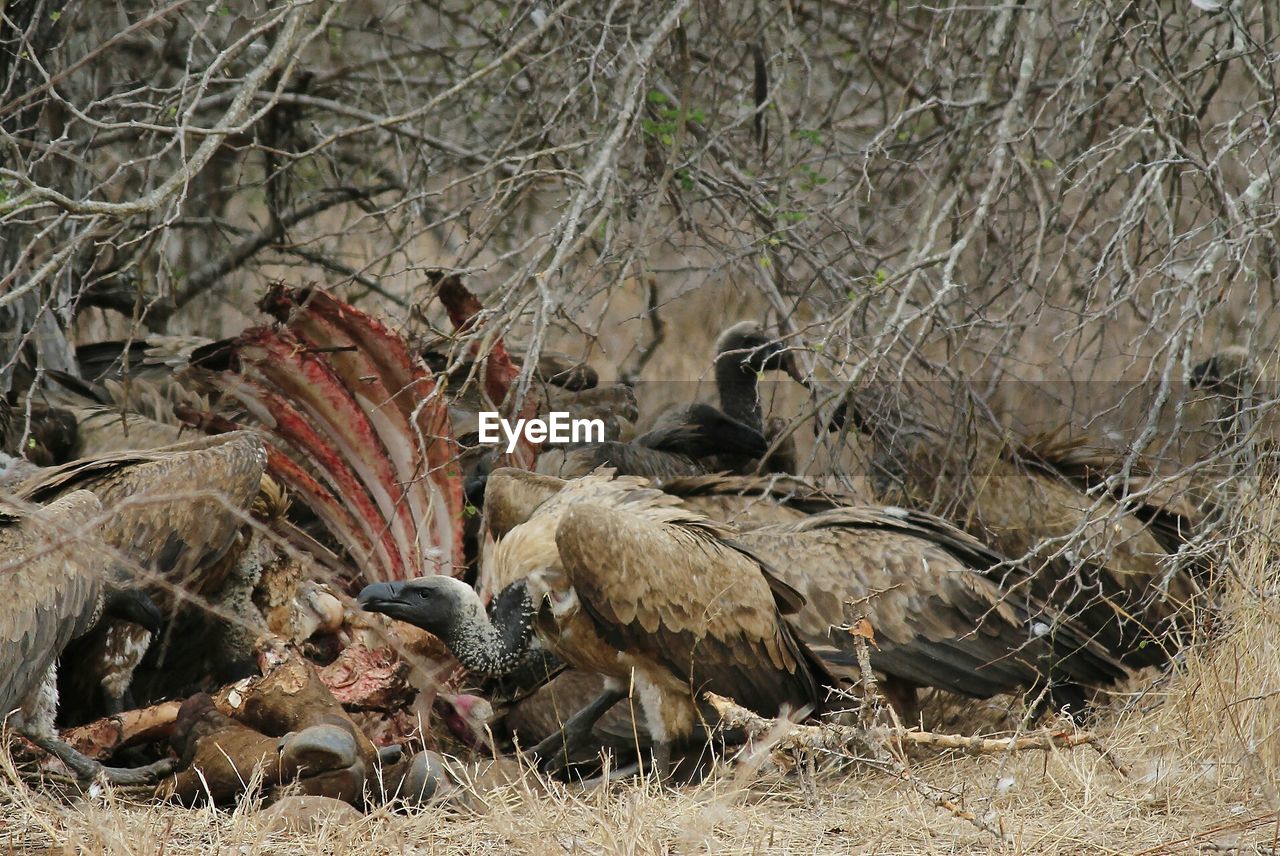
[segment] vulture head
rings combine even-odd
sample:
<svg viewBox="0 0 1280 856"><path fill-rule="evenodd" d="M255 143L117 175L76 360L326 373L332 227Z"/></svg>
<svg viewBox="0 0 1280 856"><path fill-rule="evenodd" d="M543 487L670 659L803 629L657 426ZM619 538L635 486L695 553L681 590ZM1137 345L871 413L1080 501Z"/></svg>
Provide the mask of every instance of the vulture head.
<svg viewBox="0 0 1280 856"><path fill-rule="evenodd" d="M723 331L717 340L714 370L721 406L729 416L759 430L763 426L758 383L760 376L767 371L784 371L802 385L808 386L808 382L799 368L791 351L779 340L769 336L759 324L753 321L743 321Z"/></svg>
<svg viewBox="0 0 1280 856"><path fill-rule="evenodd" d="M365 611L380 613L423 629L440 638L463 666L475 673L494 676L506 674L518 666L529 646L532 633L532 605L523 582L507 587L495 599L490 612L486 613L481 598L472 588L457 579L440 574L403 581L376 583L365 586L358 595L357 601Z"/></svg>
<svg viewBox="0 0 1280 856"><path fill-rule="evenodd" d="M142 588L134 587L109 587L105 595L103 605L103 618L115 618L139 625L154 635L159 633L163 626L163 615L157 606Z"/></svg>
<svg viewBox="0 0 1280 856"><path fill-rule="evenodd" d="M797 366L791 353L782 342L768 335L759 323L747 319L728 328L721 333L715 344L717 373L731 371L747 375L754 379L764 371L785 371L795 379L803 382Z"/></svg>
<svg viewBox="0 0 1280 856"><path fill-rule="evenodd" d="M1189 383L1192 388L1206 390L1233 398L1238 398L1252 390L1260 380L1257 365L1248 349L1241 346L1228 346L1194 366L1190 372Z"/></svg>
<svg viewBox="0 0 1280 856"><path fill-rule="evenodd" d="M75 457L74 453L79 441L79 425L75 415L67 409L32 404L30 411L21 403L15 406L0 398L0 449L14 456L21 456L35 465L47 467L64 463Z"/></svg>

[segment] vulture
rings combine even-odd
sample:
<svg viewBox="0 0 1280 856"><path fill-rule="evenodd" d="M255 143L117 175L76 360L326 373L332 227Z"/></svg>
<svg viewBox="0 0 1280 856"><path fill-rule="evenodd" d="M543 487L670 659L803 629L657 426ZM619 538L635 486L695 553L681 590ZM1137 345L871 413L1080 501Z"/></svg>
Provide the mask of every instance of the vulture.
<svg viewBox="0 0 1280 856"><path fill-rule="evenodd" d="M1243 505L1255 500L1274 482L1279 470L1273 411L1274 391L1266 389L1262 370L1248 349L1233 345L1217 352L1193 367L1189 380L1191 388L1202 390L1219 400L1217 411L1211 422L1212 440L1203 457L1213 462L1202 469L1198 483L1206 510L1206 529L1240 514Z"/></svg>
<svg viewBox="0 0 1280 856"><path fill-rule="evenodd" d="M715 344L714 376L721 409L729 416L762 432L765 427L761 406L758 383L760 376L767 371L784 371L797 381L803 380L792 355L779 341L768 336L758 323L749 320L735 324L722 332Z"/></svg>
<svg viewBox="0 0 1280 856"><path fill-rule="evenodd" d="M736 542L764 561L805 598L805 606L789 619L804 641L839 671L856 676L857 650L848 629L865 617L875 634L870 663L887 677L880 687L907 719L916 716L916 688L934 687L965 696L984 698L1007 692L1049 689L1054 703L1070 705L1078 713L1085 702L1079 687L1109 684L1129 674L1122 664L1091 639L1087 630L1028 594L1026 572L994 553L970 535L931 515L888 506L851 506L815 513L795 522L767 525L736 535Z"/></svg>
<svg viewBox="0 0 1280 856"><path fill-rule="evenodd" d="M783 436L788 421L780 418L764 419L760 399L759 380L766 371L784 371L798 382L805 383L791 353L777 340L768 336L759 323L748 320L733 325L721 332L715 343L713 369L720 410L730 419L761 434L769 446L765 454L745 458L732 452L709 462L702 471L757 469L757 464L768 472L789 472L795 469L795 447L789 435ZM700 404L670 407L655 421L655 426L674 425L690 421L690 415ZM661 473L635 473L639 475L661 476Z"/></svg>
<svg viewBox="0 0 1280 856"><path fill-rule="evenodd" d="M12 457L21 458L37 466L51 466L71 459L79 441L78 423L75 414L66 409L37 403L24 401L16 408L0 397L0 452Z"/></svg>
<svg viewBox="0 0 1280 856"><path fill-rule="evenodd" d="M790 354L779 342L768 337L758 323L746 320L723 330L716 342L713 368L720 408L701 402L671 407L660 415L650 430L629 443L609 442L549 449L538 461L538 472L573 479L587 474L604 465L623 475L669 478L751 468L767 456L766 466L774 471L794 468L794 450L784 442L771 451L770 438L778 433L780 420L764 421L759 398L758 379L764 371L784 370L797 380L803 380Z"/></svg>
<svg viewBox="0 0 1280 856"><path fill-rule="evenodd" d="M1239 346L1229 346L1210 356L1192 368L1190 375L1190 387L1204 390L1221 399L1220 411L1213 421L1214 432L1218 435L1220 448L1246 459L1236 461L1239 470L1248 469L1253 462L1249 460L1249 441L1254 438L1257 420L1261 414L1262 375L1256 362L1246 348Z"/></svg>
<svg viewBox="0 0 1280 856"><path fill-rule="evenodd" d="M171 620L187 597L210 599L235 572L236 548L244 546L240 532L260 488L266 464L266 450L261 439L249 431L198 439L161 449L118 453L41 470L10 489L24 501L43 503L84 488L96 495L107 514L98 531L120 572L132 574ZM93 652L73 663L76 669L92 669L102 690L105 710L119 711L133 674L150 645L153 629L134 623L107 622L79 644L82 652ZM188 644L193 640L183 638L176 641ZM169 624L170 636L178 629Z"/></svg>
<svg viewBox="0 0 1280 856"><path fill-rule="evenodd" d="M597 387L599 380L597 372L589 364L563 353L543 348L539 351L533 375L535 381L572 392L579 392ZM462 359L458 365L450 369L451 359L447 339L440 339L427 344L420 352L425 364L436 374L447 373L450 387L456 389L464 387L478 371L474 359L469 357ZM527 350L517 346L507 345L506 350L515 365L521 368L527 357Z"/></svg>
<svg viewBox="0 0 1280 856"><path fill-rule="evenodd" d="M569 757L589 738L593 724L634 688L654 742L655 767L668 774L672 747L688 740L696 730L702 693L716 691L767 717L820 707L834 679L782 618L801 608L802 599L753 554L733 544L727 530L639 480L601 472L566 482L503 467L489 477L485 503L501 526L513 523L493 548L492 569L500 593L489 616L476 592L457 579L434 577L369 585L358 596L363 608L415 624L439 636L468 670L497 675L518 665L534 632L546 648L570 667L606 677L603 692L533 751L547 762L562 751Z"/></svg>
<svg viewBox="0 0 1280 856"><path fill-rule="evenodd" d="M106 768L57 739L55 727L58 700L56 682L57 662L69 642L89 631L104 616L118 616L153 631L159 628L160 615L154 604L138 589L127 586L127 577L112 572L110 555L99 539L102 531L96 527L103 509L98 497L86 490L73 490L29 513L11 508L0 513L0 573L6 581L7 596L0 605L0 660L6 667L0 674L0 709L17 731L63 761L80 779L88 781L103 775L114 784L142 784L170 772L171 764L165 761L133 770Z"/></svg>
<svg viewBox="0 0 1280 856"><path fill-rule="evenodd" d="M938 403L935 384L874 380L850 387L837 422L847 416L871 441L872 482L878 502L940 510L1002 555L1032 563L1034 596L1080 621L1119 660L1131 668L1162 664L1171 657L1170 638L1181 632L1200 590L1189 567L1173 560L1167 526L1162 533L1152 519L1172 520L1145 501L1129 500L1130 485L1122 484L1113 492L1090 494L1091 479L1106 462L1098 457L1091 466L1081 466L1088 450L1067 442L1010 443L977 425L978 404L963 390L956 401ZM1126 456L1112 454L1111 463L1124 462Z"/></svg>

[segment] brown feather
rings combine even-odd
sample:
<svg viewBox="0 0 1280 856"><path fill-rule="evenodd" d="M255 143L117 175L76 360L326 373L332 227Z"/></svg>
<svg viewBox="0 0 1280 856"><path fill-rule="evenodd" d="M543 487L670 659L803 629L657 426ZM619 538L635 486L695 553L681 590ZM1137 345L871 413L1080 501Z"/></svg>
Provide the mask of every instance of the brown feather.
<svg viewBox="0 0 1280 856"><path fill-rule="evenodd" d="M95 561L96 523L102 508L97 498L89 491L74 491L30 513L10 508L0 522L0 578L5 584L6 596L0 604L0 661L6 665L0 672L0 716L21 705L26 726L51 734L57 690L50 685L55 662L69 643L92 627L102 611L105 578Z"/></svg>
<svg viewBox="0 0 1280 856"><path fill-rule="evenodd" d="M567 483L557 494L542 501L526 521L512 528L495 547L492 574L499 588L524 578L538 606L537 629L546 647L573 667L625 681L635 680L646 715L661 741L679 740L692 733L697 702L704 690L719 692L767 715L820 703L822 692L814 664L779 613L778 602L790 604L798 598L786 583L771 584L768 573L750 554L723 540L730 532L638 479L598 472ZM486 496L486 506L510 492L502 486ZM525 476L494 471L504 479L521 480Z"/></svg>

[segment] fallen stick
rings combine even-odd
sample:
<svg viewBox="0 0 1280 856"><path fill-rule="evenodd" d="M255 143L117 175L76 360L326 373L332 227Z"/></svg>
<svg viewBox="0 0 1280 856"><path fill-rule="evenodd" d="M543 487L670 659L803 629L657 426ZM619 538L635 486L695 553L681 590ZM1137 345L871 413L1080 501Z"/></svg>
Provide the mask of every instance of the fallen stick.
<svg viewBox="0 0 1280 856"><path fill-rule="evenodd" d="M853 744L869 745L874 742L964 751L972 755L995 754L1032 750L1067 749L1098 744L1093 732L1071 733L1046 729L1021 736L1005 738L986 738L910 730L905 728L878 726L856 727L825 723L814 726L788 722L780 729L777 721L761 717L726 698L708 692L706 698L720 716L723 728L741 728L754 736L770 733L778 734L775 745L781 749L813 750L844 752Z"/></svg>

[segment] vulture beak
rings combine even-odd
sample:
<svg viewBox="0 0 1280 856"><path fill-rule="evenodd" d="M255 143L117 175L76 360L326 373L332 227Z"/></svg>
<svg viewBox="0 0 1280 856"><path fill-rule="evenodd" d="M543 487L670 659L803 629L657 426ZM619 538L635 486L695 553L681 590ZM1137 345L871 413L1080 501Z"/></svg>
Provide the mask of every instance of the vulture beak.
<svg viewBox="0 0 1280 856"><path fill-rule="evenodd" d="M379 582L367 585L358 593L357 602L365 611L384 614L392 618L415 624L413 606L405 597L405 582Z"/></svg>
<svg viewBox="0 0 1280 856"><path fill-rule="evenodd" d="M780 358L783 369L788 376L807 389L813 389L813 382L802 372L793 352L788 350L782 352Z"/></svg>
<svg viewBox="0 0 1280 856"><path fill-rule="evenodd" d="M1189 386L1193 389L1202 389L1212 387L1222 382L1222 373L1219 369L1216 357L1211 357L1199 363L1192 368L1189 377Z"/></svg>
<svg viewBox="0 0 1280 856"><path fill-rule="evenodd" d="M140 625L154 635L159 633L164 623L162 613L146 592L139 588L125 588L112 590L106 597L103 614Z"/></svg>

